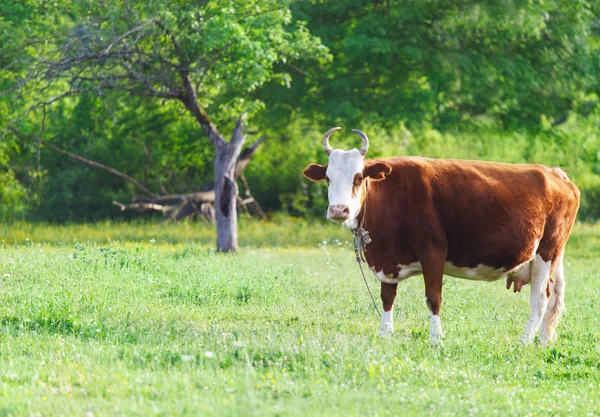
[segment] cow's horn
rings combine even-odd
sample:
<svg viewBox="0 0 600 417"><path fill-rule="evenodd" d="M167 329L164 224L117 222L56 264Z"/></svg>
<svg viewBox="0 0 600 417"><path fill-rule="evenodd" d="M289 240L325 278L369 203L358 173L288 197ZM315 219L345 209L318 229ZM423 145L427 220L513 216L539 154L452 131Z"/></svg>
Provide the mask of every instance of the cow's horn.
<svg viewBox="0 0 600 417"><path fill-rule="evenodd" d="M369 145L368 137L361 131L357 129L353 129L352 131L360 136L362 140L362 147L360 150L361 155L364 157L368 151Z"/></svg>
<svg viewBox="0 0 600 417"><path fill-rule="evenodd" d="M324 134L322 142L323 147L328 156L329 155L333 152L333 148L329 145L329 141L328 141L330 136L333 132L341 129L341 127L335 127L330 129Z"/></svg>

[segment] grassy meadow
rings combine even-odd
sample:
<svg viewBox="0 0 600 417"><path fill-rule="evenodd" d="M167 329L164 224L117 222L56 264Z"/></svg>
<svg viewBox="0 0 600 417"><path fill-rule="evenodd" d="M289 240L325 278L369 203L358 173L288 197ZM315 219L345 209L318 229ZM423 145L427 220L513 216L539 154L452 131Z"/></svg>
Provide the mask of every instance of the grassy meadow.
<svg viewBox="0 0 600 417"><path fill-rule="evenodd" d="M388 339L378 337L379 318L375 315L354 258L348 231L331 224L308 223L282 218L273 223L241 222L239 255L215 254L213 226L195 223L102 223L61 227L20 223L0 227L0 416L174 416L185 415L246 416L454 416L590 416L600 414L600 226L577 224L566 254L567 312L558 328L559 339L552 347L520 346L517 342L529 316L529 288L517 295L504 289L504 282L482 283L449 278L445 280L442 322L446 336L443 346L434 348L428 342L428 316L421 277L413 277L399 286L395 312L396 333ZM373 290L378 293L378 282L370 275Z"/></svg>

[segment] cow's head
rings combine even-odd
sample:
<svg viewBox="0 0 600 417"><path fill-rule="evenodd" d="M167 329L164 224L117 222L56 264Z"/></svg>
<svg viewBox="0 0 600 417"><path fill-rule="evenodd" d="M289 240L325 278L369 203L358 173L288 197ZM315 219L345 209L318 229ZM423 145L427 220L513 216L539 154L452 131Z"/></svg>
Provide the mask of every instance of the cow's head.
<svg viewBox="0 0 600 417"><path fill-rule="evenodd" d="M388 164L381 162L373 163L365 162L364 158L367 152L369 144L367 136L359 130L352 130L362 138L362 146L360 150L354 149L347 151L332 148L329 144L329 136L341 127L335 127L326 132L323 138L323 148L329 157L327 166L311 164L302 172L306 177L313 181L327 180L328 188L329 207L326 218L343 223L347 227L354 228L358 226L356 220L365 197L365 180L374 181L382 180L391 172L391 168Z"/></svg>

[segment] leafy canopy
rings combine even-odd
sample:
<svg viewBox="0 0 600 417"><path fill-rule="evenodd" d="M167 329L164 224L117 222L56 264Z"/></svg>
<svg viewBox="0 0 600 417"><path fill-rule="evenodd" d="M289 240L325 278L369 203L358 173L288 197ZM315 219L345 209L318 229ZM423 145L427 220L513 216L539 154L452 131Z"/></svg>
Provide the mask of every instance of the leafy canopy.
<svg viewBox="0 0 600 417"><path fill-rule="evenodd" d="M243 112L253 113L262 108L262 102L249 95L267 81L289 83L290 77L287 65L301 57L323 62L330 58L325 47L309 34L302 22L292 20L288 1L272 0L227 0L196 2L172 0L148 1L135 0L125 2L63 1L49 8L32 0L27 6L34 11L23 25L23 34L30 32L34 40L26 50L32 63L24 81L33 93L29 100L48 103L58 98L89 92L103 93L107 90L123 90L133 95L148 96L171 99L182 93L182 72L188 73L200 105L218 122L236 117ZM39 20L46 20L40 33Z"/></svg>
<svg viewBox="0 0 600 417"><path fill-rule="evenodd" d="M276 95L269 108L293 113L299 106L314 119L325 120L324 125L369 123L374 125L397 126L399 122L407 122L413 127L427 124L442 128L483 116L499 121L506 128L539 128L543 118L555 123L564 121L569 111L582 111L597 104L600 87L600 47L598 25L600 14L600 3L582 0L532 1L514 0L496 1L452 0L400 1L347 0L342 2L309 1L294 3L294 17L307 22L307 27L329 47L335 59L326 69L316 65L303 66L311 76L292 86L296 101L287 108L275 106L281 95ZM271 97L277 90L268 90L264 96Z"/></svg>

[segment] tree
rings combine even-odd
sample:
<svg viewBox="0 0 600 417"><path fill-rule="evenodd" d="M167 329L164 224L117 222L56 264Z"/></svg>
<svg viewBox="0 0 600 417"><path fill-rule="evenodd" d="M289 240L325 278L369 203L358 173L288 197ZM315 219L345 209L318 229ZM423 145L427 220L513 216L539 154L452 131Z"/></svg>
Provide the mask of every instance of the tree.
<svg viewBox="0 0 600 417"><path fill-rule="evenodd" d="M343 2L306 1L293 4L294 17L305 20L311 33L319 36L335 57L334 63L324 68L303 64L303 69L310 75L291 86L293 100L286 100L288 114L300 110L313 120L328 120L322 127L332 126L331 120L342 120L357 127L360 122L389 127L405 121L411 128L426 124L443 129L483 117L498 121L506 129L539 129L543 118L555 124L563 122L570 111L580 111L582 106L598 105L598 97L589 97L590 93L600 94L597 75L600 71L598 32L600 13L598 3L585 0L559 0L550 2L457 0L407 1L348 0ZM277 90L264 89L263 93L270 113L276 111L281 120L286 107L269 105L282 99ZM277 119L273 114L265 116Z"/></svg>
<svg viewBox="0 0 600 417"><path fill-rule="evenodd" d="M21 45L28 71L19 84L30 103L29 109L44 109L58 101L84 94L103 95L115 91L152 100L158 106L171 101L180 102L194 119L214 148L214 194L218 251L233 251L237 250L237 213L236 204L238 192L236 167L245 166L246 160L237 161L245 141L244 123L248 114L254 114L264 106L260 100L248 99L255 90L267 81L290 82L290 63L302 56L322 62L330 57L318 40L310 35L301 22L292 23L288 0L236 0L196 2L171 0L149 1L137 0L108 5L103 2L63 2L53 10L30 2L29 7L38 9L30 23L34 37ZM227 126L237 113L234 129L217 129L218 125ZM249 147L248 160L262 138ZM47 30L33 29L38 22ZM228 142L225 138L227 131L232 135Z"/></svg>

